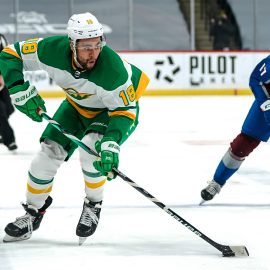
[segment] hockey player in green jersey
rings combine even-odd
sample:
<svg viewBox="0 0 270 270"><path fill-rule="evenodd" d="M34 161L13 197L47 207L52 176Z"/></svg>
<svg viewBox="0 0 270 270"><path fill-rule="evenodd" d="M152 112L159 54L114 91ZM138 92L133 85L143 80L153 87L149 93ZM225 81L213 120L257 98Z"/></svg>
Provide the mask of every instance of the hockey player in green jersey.
<svg viewBox="0 0 270 270"><path fill-rule="evenodd" d="M99 220L103 196L104 183L114 177L111 172L113 167L118 167L120 146L130 135L136 127L138 122L138 100L149 83L148 77L137 67L121 59L117 53L107 46L103 34L103 29L97 18L90 13L74 14L69 20L67 30L69 36L55 36L42 39L33 39L16 43L5 48L0 55L0 69L10 93L13 103L17 109L35 121L42 121L42 117L37 112L38 107L46 111L45 103L34 86L24 79L23 70L46 70L49 75L65 92L66 98L61 104L53 117L58 122L69 132L81 139L86 145L100 153L100 160L79 148L80 163L85 183L85 196L82 213L76 229L76 234L84 240L95 232ZM41 149L35 156L31 163L28 173L26 203L22 205L27 213L6 226L4 242L18 241L30 238L34 230L38 229L46 209L52 202L50 194L56 172L63 162L68 160L77 146L55 128L48 125L41 136Z"/></svg>

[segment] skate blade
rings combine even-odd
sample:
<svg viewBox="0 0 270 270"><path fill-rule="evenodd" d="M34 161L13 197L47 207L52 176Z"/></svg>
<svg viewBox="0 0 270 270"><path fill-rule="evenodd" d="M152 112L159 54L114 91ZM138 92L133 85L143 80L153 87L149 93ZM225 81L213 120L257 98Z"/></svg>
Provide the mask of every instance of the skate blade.
<svg viewBox="0 0 270 270"><path fill-rule="evenodd" d="M20 237L13 237L9 235L6 234L3 239L3 241L4 243L13 242L21 241L29 239L31 237L32 233L27 233L22 236Z"/></svg>
<svg viewBox="0 0 270 270"><path fill-rule="evenodd" d="M86 241L87 237L79 237L79 246L80 246Z"/></svg>
<svg viewBox="0 0 270 270"><path fill-rule="evenodd" d="M13 150L9 150L9 153L13 155L17 155L18 153L17 149Z"/></svg>
<svg viewBox="0 0 270 270"><path fill-rule="evenodd" d="M200 206L204 204L206 202L203 198L199 204Z"/></svg>

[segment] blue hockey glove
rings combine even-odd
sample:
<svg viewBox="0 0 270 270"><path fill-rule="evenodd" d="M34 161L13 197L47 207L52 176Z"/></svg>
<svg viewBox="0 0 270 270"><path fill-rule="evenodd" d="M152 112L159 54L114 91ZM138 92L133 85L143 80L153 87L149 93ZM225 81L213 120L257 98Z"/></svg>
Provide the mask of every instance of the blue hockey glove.
<svg viewBox="0 0 270 270"><path fill-rule="evenodd" d="M96 170L101 171L102 175L107 176L107 179L110 180L114 179L116 176L112 171L112 167L118 168L119 162L119 158L120 148L118 144L112 139L114 138L104 138L100 141L96 141L95 147L100 156L100 160L94 162L94 166Z"/></svg>
<svg viewBox="0 0 270 270"><path fill-rule="evenodd" d="M20 111L25 114L33 120L38 122L42 122L42 117L37 113L37 109L40 107L44 112L46 112L45 103L38 93L36 88L34 86L30 86L29 82L27 81L22 85L18 85L9 89L9 91L12 102L16 108Z"/></svg>
<svg viewBox="0 0 270 270"><path fill-rule="evenodd" d="M264 113L265 122L270 126L270 99L267 99L266 101L262 103L260 107Z"/></svg>

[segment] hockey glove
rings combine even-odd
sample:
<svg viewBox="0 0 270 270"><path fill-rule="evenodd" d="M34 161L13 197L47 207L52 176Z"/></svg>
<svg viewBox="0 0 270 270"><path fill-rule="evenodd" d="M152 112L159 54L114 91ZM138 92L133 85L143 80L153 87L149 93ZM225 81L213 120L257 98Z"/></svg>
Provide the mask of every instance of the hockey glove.
<svg viewBox="0 0 270 270"><path fill-rule="evenodd" d="M14 87L12 87L9 91L12 102L16 108L20 111L25 114L33 120L38 122L42 122L42 117L37 113L37 109L40 107L44 112L46 112L45 103L38 93L36 88L34 86L30 86L29 82L27 81L22 85L18 85Z"/></svg>
<svg viewBox="0 0 270 270"><path fill-rule="evenodd" d="M265 122L270 126L270 99L267 99L266 101L262 103L260 107L261 109L264 113Z"/></svg>
<svg viewBox="0 0 270 270"><path fill-rule="evenodd" d="M102 175L106 176L109 181L115 178L116 176L112 171L112 167L118 168L119 162L119 158L120 148L118 144L112 139L114 138L104 138L100 141L96 141L95 147L100 156L100 160L94 162L94 166L96 170L101 171Z"/></svg>

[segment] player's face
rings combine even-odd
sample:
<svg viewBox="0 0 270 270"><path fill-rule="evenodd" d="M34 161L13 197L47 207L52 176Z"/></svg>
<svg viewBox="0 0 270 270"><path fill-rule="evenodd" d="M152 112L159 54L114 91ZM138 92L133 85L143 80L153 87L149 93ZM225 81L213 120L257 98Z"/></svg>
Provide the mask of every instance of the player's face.
<svg viewBox="0 0 270 270"><path fill-rule="evenodd" d="M93 38L78 40L76 45L77 59L78 63L82 66L82 68L86 70L90 70L94 67L98 57L101 51L101 42L100 37L96 37L98 38Z"/></svg>

